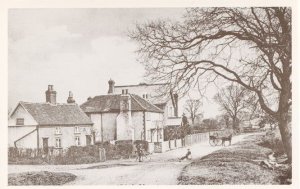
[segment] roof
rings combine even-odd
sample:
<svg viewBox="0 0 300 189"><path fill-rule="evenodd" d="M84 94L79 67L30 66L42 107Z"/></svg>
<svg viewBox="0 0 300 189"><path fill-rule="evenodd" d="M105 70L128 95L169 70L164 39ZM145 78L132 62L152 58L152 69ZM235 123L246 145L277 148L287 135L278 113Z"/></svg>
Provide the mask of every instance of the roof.
<svg viewBox="0 0 300 189"><path fill-rule="evenodd" d="M80 106L84 112L88 113L99 112L113 112L115 111L119 112L120 110L120 104L121 94L107 94L109 95L104 95L96 96L93 98L87 101ZM146 100L137 95L132 94L128 94L131 96L131 110L134 111L143 111L154 112L163 113L163 111L159 108Z"/></svg>
<svg viewBox="0 0 300 189"><path fill-rule="evenodd" d="M144 83L139 83L139 84L125 85L113 86L116 88L130 87L145 86L154 86L161 85L159 86L166 85L166 83L156 83L152 84Z"/></svg>
<svg viewBox="0 0 300 189"><path fill-rule="evenodd" d="M77 104L55 104L55 105L48 103L36 103L24 102L20 102L20 103L37 122L40 125L91 125L93 124L90 119L80 108Z"/></svg>

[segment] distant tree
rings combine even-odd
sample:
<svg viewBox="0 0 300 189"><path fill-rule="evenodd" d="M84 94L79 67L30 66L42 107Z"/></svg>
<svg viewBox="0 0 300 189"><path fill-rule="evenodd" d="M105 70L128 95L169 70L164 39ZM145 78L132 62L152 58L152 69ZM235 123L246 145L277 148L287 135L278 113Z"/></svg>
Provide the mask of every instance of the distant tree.
<svg viewBox="0 0 300 189"><path fill-rule="evenodd" d="M200 108L202 105L202 103L200 99L188 99L185 104L185 109L186 111L190 116L192 123L193 126L195 124L195 120L198 115L199 117L200 112Z"/></svg>
<svg viewBox="0 0 300 189"><path fill-rule="evenodd" d="M207 118L209 119L203 119L202 123L203 127L210 130L219 129L218 122L217 120L212 118Z"/></svg>
<svg viewBox="0 0 300 189"><path fill-rule="evenodd" d="M252 107L254 102L255 102L253 98L249 95L249 91L243 87L234 85L233 84L225 88L223 88L214 96L214 100L219 104L226 117L226 123L228 127L228 117L232 118L231 119L232 127L235 130L239 130L239 123L243 118L242 119L243 112L244 112L248 109L249 111L251 106Z"/></svg>

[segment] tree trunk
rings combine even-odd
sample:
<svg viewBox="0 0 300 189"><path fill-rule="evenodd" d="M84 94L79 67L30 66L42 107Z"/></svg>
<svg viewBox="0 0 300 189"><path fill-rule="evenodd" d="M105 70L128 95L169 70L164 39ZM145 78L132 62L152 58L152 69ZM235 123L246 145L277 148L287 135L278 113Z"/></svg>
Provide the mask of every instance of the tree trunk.
<svg viewBox="0 0 300 189"><path fill-rule="evenodd" d="M280 93L279 109L278 113L277 118L279 125L280 132L284 149L287 155L289 162L292 162L292 130L291 125L289 122L289 106L290 108L289 101L291 95L290 92L291 91L289 83L285 83L282 88L281 95Z"/></svg>
<svg viewBox="0 0 300 189"><path fill-rule="evenodd" d="M283 115L281 119L280 121L279 119L279 127L283 144L285 152L286 152L289 162L292 162L292 133L290 124L288 122L288 117L287 115Z"/></svg>

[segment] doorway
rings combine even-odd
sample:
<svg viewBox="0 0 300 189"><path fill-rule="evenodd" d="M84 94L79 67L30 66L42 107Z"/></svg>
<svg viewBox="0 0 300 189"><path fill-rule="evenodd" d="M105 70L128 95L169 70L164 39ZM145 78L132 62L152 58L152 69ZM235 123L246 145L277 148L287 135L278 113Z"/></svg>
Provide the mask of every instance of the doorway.
<svg viewBox="0 0 300 189"><path fill-rule="evenodd" d="M92 139L91 135L86 135L86 145L91 145L92 143Z"/></svg>
<svg viewBox="0 0 300 189"><path fill-rule="evenodd" d="M43 138L43 152L44 154L48 154L49 147L48 146L48 138Z"/></svg>

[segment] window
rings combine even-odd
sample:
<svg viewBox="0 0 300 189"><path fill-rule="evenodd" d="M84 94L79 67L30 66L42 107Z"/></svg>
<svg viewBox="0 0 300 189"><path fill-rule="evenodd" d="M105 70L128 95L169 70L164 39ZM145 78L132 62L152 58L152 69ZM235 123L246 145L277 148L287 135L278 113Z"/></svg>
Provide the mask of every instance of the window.
<svg viewBox="0 0 300 189"><path fill-rule="evenodd" d="M61 134L61 127L55 127L55 134Z"/></svg>
<svg viewBox="0 0 300 189"><path fill-rule="evenodd" d="M80 146L80 138L81 137L77 136L75 138L75 144L76 146Z"/></svg>
<svg viewBox="0 0 300 189"><path fill-rule="evenodd" d="M169 108L168 115L169 117L173 117L173 112L174 114L173 109L173 107L170 106Z"/></svg>
<svg viewBox="0 0 300 189"><path fill-rule="evenodd" d="M128 94L128 89L122 89L122 94Z"/></svg>
<svg viewBox="0 0 300 189"><path fill-rule="evenodd" d="M148 99L149 97L150 96L146 93L142 95L144 99Z"/></svg>
<svg viewBox="0 0 300 189"><path fill-rule="evenodd" d="M56 148L61 148L61 138L56 138L55 145Z"/></svg>
<svg viewBox="0 0 300 189"><path fill-rule="evenodd" d="M16 125L24 125L24 118L17 118L16 121Z"/></svg>
<svg viewBox="0 0 300 189"><path fill-rule="evenodd" d="M79 126L75 126L74 133L80 133L80 127Z"/></svg>

